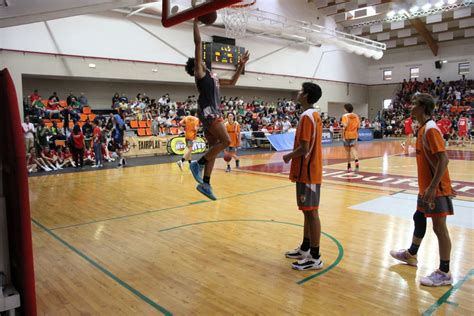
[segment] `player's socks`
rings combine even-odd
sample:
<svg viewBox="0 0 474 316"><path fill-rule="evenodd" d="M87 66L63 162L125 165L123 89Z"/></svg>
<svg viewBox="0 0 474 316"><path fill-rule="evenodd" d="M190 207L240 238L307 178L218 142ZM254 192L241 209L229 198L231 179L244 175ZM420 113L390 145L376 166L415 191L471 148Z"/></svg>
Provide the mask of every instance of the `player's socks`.
<svg viewBox="0 0 474 316"><path fill-rule="evenodd" d="M448 260L440 260L439 270L445 273L448 273L449 271L449 267L450 261Z"/></svg>
<svg viewBox="0 0 474 316"><path fill-rule="evenodd" d="M307 251L310 249L310 240L311 239L304 237L303 241L300 247L301 250L306 252Z"/></svg>
<svg viewBox="0 0 474 316"><path fill-rule="evenodd" d="M181 161L184 162L185 162L185 158L182 158Z"/></svg>
<svg viewBox="0 0 474 316"><path fill-rule="evenodd" d="M358 169L359 169L359 161L357 158L355 161L355 168Z"/></svg>
<svg viewBox="0 0 474 316"><path fill-rule="evenodd" d="M310 252L312 258L317 260L318 259L320 258L320 252L319 254L320 247L311 247Z"/></svg>
<svg viewBox="0 0 474 316"><path fill-rule="evenodd" d="M198 164L203 165L205 165L207 162L207 158L206 160L205 156L201 157L198 161Z"/></svg>
<svg viewBox="0 0 474 316"><path fill-rule="evenodd" d="M236 168L240 168L240 161L238 158L235 162L236 164Z"/></svg>
<svg viewBox="0 0 474 316"><path fill-rule="evenodd" d="M408 250L408 251L412 256L416 255L420 246L421 245L417 245L413 243L412 243L409 249Z"/></svg>
<svg viewBox="0 0 474 316"><path fill-rule="evenodd" d="M205 183L210 184L210 176L204 176L203 179L204 184Z"/></svg>

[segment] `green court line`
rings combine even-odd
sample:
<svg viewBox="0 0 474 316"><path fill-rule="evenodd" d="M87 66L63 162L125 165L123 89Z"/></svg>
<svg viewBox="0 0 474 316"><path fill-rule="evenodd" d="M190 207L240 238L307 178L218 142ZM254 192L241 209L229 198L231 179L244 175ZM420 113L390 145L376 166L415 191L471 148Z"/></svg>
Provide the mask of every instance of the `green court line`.
<svg viewBox="0 0 474 316"><path fill-rule="evenodd" d="M338 248L338 256L334 262L329 266L325 269L315 274L301 280L296 283L300 285L301 285L311 280L328 272L338 265L341 261L344 255L344 250L341 244L337 239L330 235L324 232L322 232L322 234L329 238L336 243L336 244Z"/></svg>
<svg viewBox="0 0 474 316"><path fill-rule="evenodd" d="M151 210L143 211L143 212L125 215L103 219L94 220L92 221L75 224L51 228L52 231L69 228L92 224L108 221L128 218L165 211L177 209L192 205L213 202L212 200L198 200L190 203L169 207ZM222 200L241 196L254 194L269 191L285 188L290 186L294 186L294 184L290 184L292 185L287 185L258 190L244 193L240 193L221 198L217 200Z"/></svg>
<svg viewBox="0 0 474 316"><path fill-rule="evenodd" d="M246 219L233 219L229 220L224 220L206 221L198 222L176 226L159 230L159 232L164 232L180 228L197 225L214 223L231 222L256 222L273 223L282 224L300 227L303 227L303 225L287 222L278 221L270 220ZM341 243L334 237L324 232L321 233L330 239L337 245L338 249L338 256L334 262L329 266L325 269L301 280L296 282L298 285L302 285L307 282L311 280L328 272L336 267L342 261L344 254L344 250Z"/></svg>
<svg viewBox="0 0 474 316"><path fill-rule="evenodd" d="M173 315L172 313L143 294L115 275L104 267L88 256L83 253L79 250L64 240L56 234L40 223L36 220L32 219L33 222L51 236L75 253L88 262L100 271L109 277L127 290L152 307L160 312L164 315L169 316Z"/></svg>
<svg viewBox="0 0 474 316"><path fill-rule="evenodd" d="M452 305L457 303L450 302L448 301L449 297L459 290L464 283L473 276L474 276L474 269L471 269L467 274L452 287L442 296L432 305L421 315L424 316L428 316L433 314L442 304L447 303Z"/></svg>

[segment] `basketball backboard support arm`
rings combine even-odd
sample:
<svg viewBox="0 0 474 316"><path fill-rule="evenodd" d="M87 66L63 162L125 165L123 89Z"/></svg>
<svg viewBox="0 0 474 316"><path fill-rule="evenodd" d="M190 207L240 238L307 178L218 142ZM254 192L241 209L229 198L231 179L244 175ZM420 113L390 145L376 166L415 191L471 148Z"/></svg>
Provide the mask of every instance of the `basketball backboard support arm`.
<svg viewBox="0 0 474 316"><path fill-rule="evenodd" d="M237 3L241 2L241 0L227 0L211 1L207 3L200 4L193 8L192 7L177 14L173 16L170 15L170 11L171 7L170 0L163 0L162 23L164 27L170 27L183 22L203 15L210 12L218 10Z"/></svg>

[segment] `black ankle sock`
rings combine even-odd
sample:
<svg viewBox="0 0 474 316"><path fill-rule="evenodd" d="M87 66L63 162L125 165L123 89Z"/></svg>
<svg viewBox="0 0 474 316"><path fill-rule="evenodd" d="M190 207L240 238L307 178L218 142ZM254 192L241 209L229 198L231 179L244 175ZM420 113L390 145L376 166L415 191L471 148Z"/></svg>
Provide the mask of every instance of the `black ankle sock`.
<svg viewBox="0 0 474 316"><path fill-rule="evenodd" d="M303 240L302 245L301 243L300 249L303 251L308 251L310 248L310 239L305 237Z"/></svg>
<svg viewBox="0 0 474 316"><path fill-rule="evenodd" d="M417 254L418 250L420 246L421 245L415 245L417 244L412 243L409 249L408 250L408 251L412 256Z"/></svg>
<svg viewBox="0 0 474 316"><path fill-rule="evenodd" d="M184 162L185 162L185 158L182 158L181 161Z"/></svg>
<svg viewBox="0 0 474 316"><path fill-rule="evenodd" d="M207 162L206 158L204 156L202 157L198 160L198 163L201 165L205 165Z"/></svg>
<svg viewBox="0 0 474 316"><path fill-rule="evenodd" d="M449 267L450 261L448 260L440 260L439 270L441 270L443 272L448 273L450 268Z"/></svg>
<svg viewBox="0 0 474 316"><path fill-rule="evenodd" d="M351 168L351 163L348 163L347 166L348 169Z"/></svg>
<svg viewBox="0 0 474 316"><path fill-rule="evenodd" d="M237 159L235 162L237 168L238 168L240 164L240 160Z"/></svg>
<svg viewBox="0 0 474 316"><path fill-rule="evenodd" d="M190 160L188 160L188 162L190 165L192 161Z"/></svg>
<svg viewBox="0 0 474 316"><path fill-rule="evenodd" d="M311 247L310 253L313 259L318 259L320 258L320 254L319 251L320 247Z"/></svg>
<svg viewBox="0 0 474 316"><path fill-rule="evenodd" d="M203 179L204 184L205 183L210 184L210 176L204 176Z"/></svg>

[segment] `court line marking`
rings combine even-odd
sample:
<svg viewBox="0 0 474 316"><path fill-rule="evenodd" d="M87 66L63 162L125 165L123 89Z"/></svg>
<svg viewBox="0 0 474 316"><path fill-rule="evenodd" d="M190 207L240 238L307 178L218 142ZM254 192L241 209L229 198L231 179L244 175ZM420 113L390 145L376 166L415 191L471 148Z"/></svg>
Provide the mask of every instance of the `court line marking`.
<svg viewBox="0 0 474 316"><path fill-rule="evenodd" d="M164 315L169 316L174 315L162 306L152 300L121 279L108 270L97 262L70 244L46 227L36 220L32 218L32 222L34 223L43 230L66 247L78 255L100 271L109 277L114 281L130 292L149 305L155 309L159 311Z"/></svg>
<svg viewBox="0 0 474 316"><path fill-rule="evenodd" d="M164 232L180 228L191 226L206 224L214 223L231 222L256 222L273 223L282 224L300 227L304 227L304 225L287 222L278 221L270 220L248 219L232 219L230 220L225 220L205 221L192 223L166 228L159 230L159 232ZM344 250L341 243L334 237L324 232L320 232L325 236L332 240L336 245L338 249L338 255L335 261L325 269L303 279L296 282L296 284L301 285L311 280L328 272L337 266L342 261L344 254Z"/></svg>
<svg viewBox="0 0 474 316"><path fill-rule="evenodd" d="M214 202L211 200L198 200L191 202L175 206L144 211L139 213L125 215L103 219L100 219L92 221L81 223L51 228L52 231L69 228L92 224L108 221L128 218L150 214L171 210L177 209L193 205ZM248 195L269 191L275 190L292 186L295 184L290 184L288 185L279 186L243 193L239 193L225 197L220 198L216 201L228 199L236 197Z"/></svg>
<svg viewBox="0 0 474 316"><path fill-rule="evenodd" d="M424 316L428 316L433 314L442 304L446 303L452 305L457 303L450 302L448 301L449 297L459 290L464 283L469 279L474 276L474 269L471 269L467 274L452 287L444 294L432 305L421 315Z"/></svg>

